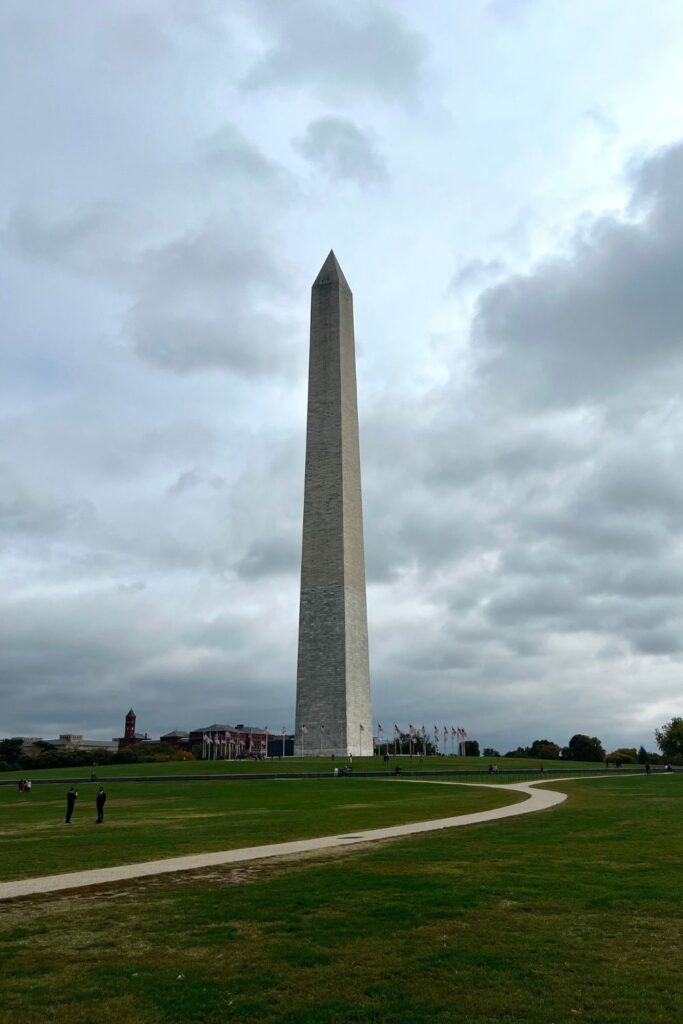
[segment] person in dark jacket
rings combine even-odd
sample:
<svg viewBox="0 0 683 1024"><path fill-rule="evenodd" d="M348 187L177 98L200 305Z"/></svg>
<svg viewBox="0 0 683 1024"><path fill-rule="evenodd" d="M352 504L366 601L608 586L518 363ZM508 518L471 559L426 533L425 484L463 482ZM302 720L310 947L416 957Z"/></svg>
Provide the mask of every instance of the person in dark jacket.
<svg viewBox="0 0 683 1024"><path fill-rule="evenodd" d="M104 807L107 798L104 788L100 785L96 798L97 818L96 823L103 823L104 819Z"/></svg>
<svg viewBox="0 0 683 1024"><path fill-rule="evenodd" d="M67 794L67 805L65 823L70 824L76 800L78 799L78 794L72 786Z"/></svg>

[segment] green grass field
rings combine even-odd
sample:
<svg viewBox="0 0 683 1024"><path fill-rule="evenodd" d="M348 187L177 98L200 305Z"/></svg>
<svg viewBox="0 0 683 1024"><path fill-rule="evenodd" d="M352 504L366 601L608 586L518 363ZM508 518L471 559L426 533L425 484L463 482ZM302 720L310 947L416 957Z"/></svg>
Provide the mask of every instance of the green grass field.
<svg viewBox="0 0 683 1024"><path fill-rule="evenodd" d="M257 845L446 816L491 808L519 799L518 795L487 788L414 785L408 782L380 782L331 778L323 780L232 782L109 783L104 826L95 826L95 795L99 784L85 783L78 786L79 797L71 826L64 825L66 785L36 786L30 794L19 793L15 787L0 787L0 881L216 850Z"/></svg>
<svg viewBox="0 0 683 1024"><path fill-rule="evenodd" d="M310 758L274 758L261 762L248 760L240 761L199 761L97 766L94 770L99 778L141 776L166 776L215 774L332 773L334 768L346 765L348 759ZM392 771L398 763L405 771L434 770L453 770L486 771L490 764L496 764L501 770L532 769L538 770L540 763L537 759L515 758L437 757L402 756L393 759L387 767L380 757L353 758L354 771ZM49 769L28 772L21 770L0 773L0 781L17 779L28 776L35 780L45 777L89 780L93 767ZM577 762L545 761L544 768L547 773L555 769L598 769L604 766L593 762ZM633 770L642 770L642 766L636 765Z"/></svg>
<svg viewBox="0 0 683 1024"><path fill-rule="evenodd" d="M0 904L0 986L3 1024L90 1024L223 1024L417 1024L674 1024L683 1019L683 776L642 776L554 783L571 795L566 803L540 814L343 851L324 858L261 864L149 879L116 887ZM429 786L387 786L348 780L356 796L368 785L387 798L411 788L425 801ZM330 783L280 783L294 794Z"/></svg>

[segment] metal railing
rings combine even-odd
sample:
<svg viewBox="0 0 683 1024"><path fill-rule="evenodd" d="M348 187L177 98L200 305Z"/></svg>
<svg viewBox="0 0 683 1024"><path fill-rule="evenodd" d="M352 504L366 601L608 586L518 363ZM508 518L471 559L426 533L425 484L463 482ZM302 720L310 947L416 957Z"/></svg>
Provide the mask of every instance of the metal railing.
<svg viewBox="0 0 683 1024"><path fill-rule="evenodd" d="M465 782L509 784L513 782L579 776L645 774L647 769L641 765L631 765L618 768L557 767L540 769L500 768L494 772L484 769L455 769L401 768L398 773L394 767L383 770L347 770L336 777L331 769L324 772L224 773L181 775L141 775L129 776L99 775L93 780L90 775L44 778L29 775L33 785L54 785L130 783L161 783L214 781L227 782L250 782L295 779L329 779L341 777L382 781L417 778L431 778ZM670 769L662 765L652 765L651 773L683 772L683 767L677 766ZM0 786L17 786L18 779L0 779Z"/></svg>

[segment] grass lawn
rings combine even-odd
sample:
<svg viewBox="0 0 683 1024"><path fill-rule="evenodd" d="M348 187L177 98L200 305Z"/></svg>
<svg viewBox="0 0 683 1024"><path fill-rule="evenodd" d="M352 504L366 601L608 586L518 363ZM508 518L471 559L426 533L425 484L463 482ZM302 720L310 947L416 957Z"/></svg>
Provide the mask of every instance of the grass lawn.
<svg viewBox="0 0 683 1024"><path fill-rule="evenodd" d="M36 786L30 794L20 794L15 787L0 787L0 880L55 873L289 840L441 817L497 807L518 800L520 795L499 791L495 787L425 786L410 783L328 778L323 780L261 781L230 784L212 781L141 783L109 783L104 826L95 826L95 795L99 784L83 783L78 786L79 797L71 825L64 824L66 786Z"/></svg>
<svg viewBox="0 0 683 1024"><path fill-rule="evenodd" d="M3 1024L90 1024L216 1024L226 1022L273 1024L655 1024L674 1024L683 1019L683 775L581 781L556 785L571 794L566 804L536 815L381 844L320 859L258 865L147 880L93 892L30 899L0 906L0 985ZM430 787L411 786L423 801Z"/></svg>
<svg viewBox="0 0 683 1024"><path fill-rule="evenodd" d="M332 774L333 769L347 764L347 758L336 759L311 757L303 758L286 757L281 759L274 758L261 762L249 760L239 761L205 761L146 763L127 765L98 765L95 770L99 778L135 776L226 774L311 773L323 772ZM392 759L386 767L381 757L353 758L353 766L356 771L393 771L398 763L405 771L436 770L460 770L487 771L489 764L497 764L501 770L530 769L538 770L540 763L537 759L519 758L433 757L402 756ZM89 780L93 767L79 767L29 771L20 770L0 773L0 781L18 779L27 776L35 780L45 777ZM548 772L558 768L575 770L581 768L598 769L605 766L594 762L545 761L544 768ZM642 771L642 766L633 766L634 770Z"/></svg>

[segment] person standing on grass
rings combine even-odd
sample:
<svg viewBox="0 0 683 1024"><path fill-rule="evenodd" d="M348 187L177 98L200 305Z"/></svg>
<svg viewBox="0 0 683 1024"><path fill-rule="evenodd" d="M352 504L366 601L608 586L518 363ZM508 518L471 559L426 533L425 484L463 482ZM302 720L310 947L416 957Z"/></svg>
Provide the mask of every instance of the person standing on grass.
<svg viewBox="0 0 683 1024"><path fill-rule="evenodd" d="M78 794L72 786L67 793L67 805L65 823L70 824L76 800L78 799Z"/></svg>
<svg viewBox="0 0 683 1024"><path fill-rule="evenodd" d="M96 823L103 823L104 819L104 807L107 798L104 788L100 785L96 798L97 818Z"/></svg>

